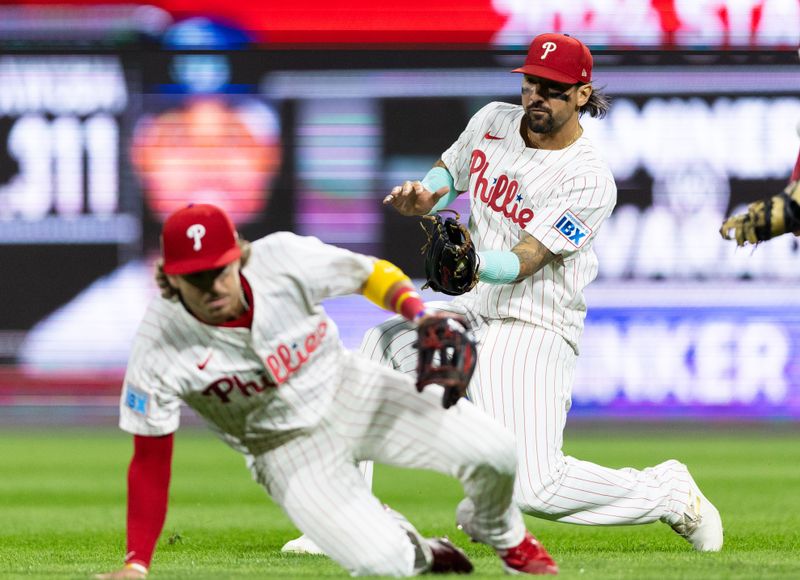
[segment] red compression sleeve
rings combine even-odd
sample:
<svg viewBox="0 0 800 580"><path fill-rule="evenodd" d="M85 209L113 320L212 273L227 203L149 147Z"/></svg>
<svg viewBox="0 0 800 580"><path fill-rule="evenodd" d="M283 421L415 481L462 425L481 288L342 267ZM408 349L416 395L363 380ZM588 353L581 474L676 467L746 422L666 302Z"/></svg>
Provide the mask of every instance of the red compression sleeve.
<svg viewBox="0 0 800 580"><path fill-rule="evenodd" d="M389 301L390 309L400 314L409 320L413 321L424 313L425 309L425 305L414 287L409 284L404 285L397 289L391 297Z"/></svg>
<svg viewBox="0 0 800 580"><path fill-rule="evenodd" d="M174 434L160 437L134 435L134 453L128 472L127 533L127 548L126 563L137 563L149 568L156 542L163 528L167 510Z"/></svg>

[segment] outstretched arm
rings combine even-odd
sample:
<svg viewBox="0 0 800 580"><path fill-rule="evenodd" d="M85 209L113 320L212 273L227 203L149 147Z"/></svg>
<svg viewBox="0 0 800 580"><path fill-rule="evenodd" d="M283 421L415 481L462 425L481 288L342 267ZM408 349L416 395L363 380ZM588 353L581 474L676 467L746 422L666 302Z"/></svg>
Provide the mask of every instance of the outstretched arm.
<svg viewBox="0 0 800 580"><path fill-rule="evenodd" d="M364 283L361 291L364 296L381 308L403 315L406 319L414 321L423 315L425 306L416 289L407 275L395 265L385 260L376 260L372 272Z"/></svg>
<svg viewBox="0 0 800 580"><path fill-rule="evenodd" d="M174 434L158 437L134 436L134 451L128 473L127 527L127 551L124 567L109 573L97 575L96 579L111 580L130 578L143 578L147 575L157 540L163 528L167 510Z"/></svg>
<svg viewBox="0 0 800 580"><path fill-rule="evenodd" d="M406 181L401 185L395 186L383 201L383 205L391 205L403 216L419 216L426 215L447 205L460 193L455 190L453 179L444 162L440 159L436 162L431 170L421 181Z"/></svg>

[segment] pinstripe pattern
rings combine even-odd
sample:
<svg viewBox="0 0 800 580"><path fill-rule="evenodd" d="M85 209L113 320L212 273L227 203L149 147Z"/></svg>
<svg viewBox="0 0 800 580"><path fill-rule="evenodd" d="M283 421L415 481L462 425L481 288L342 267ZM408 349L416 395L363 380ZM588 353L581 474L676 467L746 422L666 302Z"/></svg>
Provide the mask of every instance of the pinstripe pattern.
<svg viewBox="0 0 800 580"><path fill-rule="evenodd" d="M467 316L476 332L479 343L478 363L468 394L474 405L515 434L517 446L518 474L514 493L517 504L525 513L557 521L588 525L642 524L660 520L673 524L684 511L689 491L689 476L685 466L673 460L641 471L630 468L611 469L564 455L562 451L563 433L571 398L572 379L576 358L574 350L561 335L516 319L493 320L475 314L474 298L462 296L451 302L428 303L430 309L454 312ZM365 335L361 348L363 354L410 375L415 374L416 352L412 345L417 332L403 319L395 317L372 329Z"/></svg>
<svg viewBox="0 0 800 580"><path fill-rule="evenodd" d="M616 187L611 173L586 137L559 151L527 148L519 132L524 110L518 105L492 102L475 114L454 144L441 156L459 190L470 196L470 231L478 250L510 250L523 239L523 229L559 257L526 280L514 284L492 285L480 282L473 291L452 301L428 306L467 315L479 341L478 365L468 394L473 403L516 435L519 468L514 497L525 513L565 522L594 525L647 523L660 519L673 524L684 510L689 491L689 477L685 466L673 461L639 471L631 468L613 470L563 455L563 432L570 403L574 369L586 311L583 290L597 275L597 260L592 248L593 239L616 203ZM363 354L409 374L416 370L415 331L397 316L367 333L361 347ZM572 238L557 226L567 214L579 224L584 237Z"/></svg>
<svg viewBox="0 0 800 580"><path fill-rule="evenodd" d="M319 304L324 298L357 292L372 271L373 259L284 232L254 242L250 260L242 272L253 290L253 329L209 326L198 321L179 303L155 298L141 324L130 359L120 406L120 428L139 435L163 435L178 429L181 400L193 408L225 442L243 453L253 474L300 529L354 575L413 576L417 555L408 535L373 495L355 463L370 459L400 466L433 469L458 478L475 507L476 526L480 537L500 549L518 544L526 532L521 514L512 502L516 465L513 436L465 401L447 412L441 405L441 389L433 386L420 396L409 377L343 349L336 327Z"/></svg>
<svg viewBox="0 0 800 580"><path fill-rule="evenodd" d="M511 505L515 466L513 437L466 401L447 411L441 407L441 388L433 387L418 395L410 378L348 352L344 357L343 379L329 414L315 430L299 435L277 448L257 455L252 463L253 476L263 484L301 531L332 557L356 573L366 573L367 565L375 574L402 575L392 562L408 562L408 555L400 555L409 543L370 492L353 461L368 458L387 464L436 470L459 478L467 495L475 505L475 522L480 524L480 536L496 547L508 547L518 544L524 534L524 525L519 511Z"/></svg>
<svg viewBox="0 0 800 580"><path fill-rule="evenodd" d="M523 229L560 257L530 278L512 285L493 285L479 282L474 291L478 313L490 318L515 318L559 333L577 350L586 310L582 289L597 276L597 260L592 247L592 241L603 221L608 217L616 202L616 187L609 169L600 159L588 139L582 138L565 149L553 151L527 148L519 132L523 111L521 106L495 102L486 106L474 115L459 139L441 156L455 180L457 190L468 190L471 200L470 232L478 250L511 250L523 237L520 225L482 199L480 179L485 179L487 196L502 175L519 183L518 196L505 207L533 209L533 217ZM591 230L577 247L553 227L565 211L569 211ZM486 171L469 173L477 151L485 156ZM503 139L485 139L487 133Z"/></svg>
<svg viewBox="0 0 800 580"><path fill-rule="evenodd" d="M252 243L252 257L242 272L249 282L254 296L254 318L252 329L218 327L199 323L179 302L154 298L137 333L124 382L152 395L153 413L140 415L121 403L120 427L130 432L145 435L162 435L176 430L179 422L179 400L183 399L238 448L255 445L273 432L314 426L327 411L340 369L338 361L343 350L336 326L319 304L324 297L356 293L373 268L370 258L289 233L278 233ZM221 390L230 390L222 406L220 395L207 389L217 381L222 381ZM202 370L197 365L207 358L209 362ZM299 365L287 380L287 372ZM237 385L256 385L248 389Z"/></svg>

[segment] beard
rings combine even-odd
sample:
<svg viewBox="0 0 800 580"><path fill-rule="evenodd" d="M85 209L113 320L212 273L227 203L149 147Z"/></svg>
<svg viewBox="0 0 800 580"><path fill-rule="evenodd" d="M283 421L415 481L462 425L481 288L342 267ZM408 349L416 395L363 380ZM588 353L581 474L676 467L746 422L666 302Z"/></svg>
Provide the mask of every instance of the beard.
<svg viewBox="0 0 800 580"><path fill-rule="evenodd" d="M538 113L544 113L544 115L538 118L534 118L529 111L525 111L525 118L528 128L533 132L539 134L549 134L553 132L555 128L555 121L551 113L539 110Z"/></svg>

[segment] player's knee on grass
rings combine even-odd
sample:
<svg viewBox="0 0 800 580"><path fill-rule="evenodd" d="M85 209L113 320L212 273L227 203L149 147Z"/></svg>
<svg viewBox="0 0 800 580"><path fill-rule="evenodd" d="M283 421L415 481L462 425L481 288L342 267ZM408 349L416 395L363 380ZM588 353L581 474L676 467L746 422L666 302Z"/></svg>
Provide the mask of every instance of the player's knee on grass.
<svg viewBox="0 0 800 580"><path fill-rule="evenodd" d="M371 576L408 577L414 575L415 552L410 540L404 542L392 543L381 542L371 546L370 550L361 554L358 562L354 565L346 566L353 576Z"/></svg>
<svg viewBox="0 0 800 580"><path fill-rule="evenodd" d="M526 514L546 519L550 516L558 515L559 509L553 505L553 499L557 492L557 473L550 473L545 470L540 474L536 473L520 473L515 483L514 498L519 510Z"/></svg>

